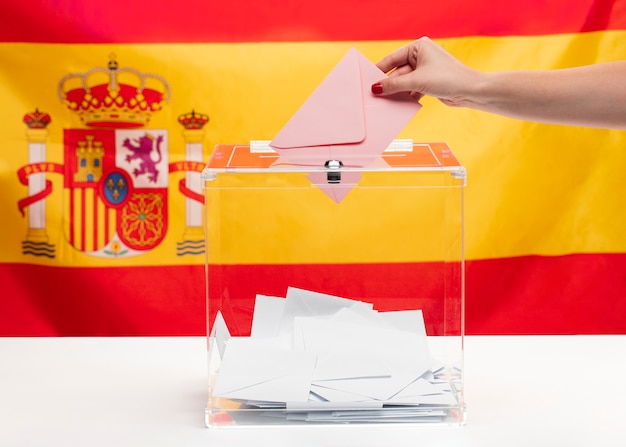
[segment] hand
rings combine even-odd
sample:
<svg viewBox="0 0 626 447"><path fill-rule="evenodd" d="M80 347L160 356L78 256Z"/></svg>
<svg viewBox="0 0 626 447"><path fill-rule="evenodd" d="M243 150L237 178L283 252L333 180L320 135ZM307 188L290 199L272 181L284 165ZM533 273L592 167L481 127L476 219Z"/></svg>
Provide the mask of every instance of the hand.
<svg viewBox="0 0 626 447"><path fill-rule="evenodd" d="M378 95L386 95L406 93L418 102L425 95L436 97L446 104L452 106L464 106L473 87L480 79L481 73L471 69L460 62L440 46L427 37L423 37L389 54L376 65L383 71L389 73L388 77L373 85L372 92Z"/></svg>

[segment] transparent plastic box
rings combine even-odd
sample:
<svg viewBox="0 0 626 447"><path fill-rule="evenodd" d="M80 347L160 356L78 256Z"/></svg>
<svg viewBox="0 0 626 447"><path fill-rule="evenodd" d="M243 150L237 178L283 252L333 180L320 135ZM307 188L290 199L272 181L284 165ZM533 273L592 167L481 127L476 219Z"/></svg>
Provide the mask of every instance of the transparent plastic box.
<svg viewBox="0 0 626 447"><path fill-rule="evenodd" d="M217 145L202 175L205 202L206 266L209 381L206 423L210 428L251 426L397 424L423 426L463 426L466 416L463 388L464 291L463 204L466 171L445 143L415 143L404 140L386 149L377 161L366 168L352 167L336 159L315 167L286 162L261 141L245 145Z"/></svg>

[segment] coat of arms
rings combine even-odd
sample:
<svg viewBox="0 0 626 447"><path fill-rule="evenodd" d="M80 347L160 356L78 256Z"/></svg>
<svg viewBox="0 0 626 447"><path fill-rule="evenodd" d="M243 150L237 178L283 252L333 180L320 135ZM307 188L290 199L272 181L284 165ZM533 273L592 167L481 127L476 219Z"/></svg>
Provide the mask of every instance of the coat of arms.
<svg viewBox="0 0 626 447"><path fill-rule="evenodd" d="M64 130L64 164L52 163L46 160L44 143L51 118L38 110L25 116L24 121L29 127L29 164L18 171L21 182L29 187L29 196L18 203L23 214L28 209L29 231L23 246L24 254L54 257L54 246L47 241L45 226L45 197L52 192L51 182L45 178L47 172L64 175L63 215L65 239L72 248L93 256L120 257L142 254L158 246L166 236L168 227L168 199L169 173L177 171L187 171L186 177L178 186L187 201L187 227L184 238L177 245L177 255L203 254L204 246L201 229L202 197L200 193L200 173L203 166L201 138L202 127L209 120L205 115L193 113L180 116L179 121L186 129L188 161L169 164L168 130L145 128L151 115L159 111L170 98L170 86L161 76L143 73L133 68L120 68L113 57L107 67L97 67L82 73L70 73L58 83L58 98L73 112L79 115L86 128Z"/></svg>

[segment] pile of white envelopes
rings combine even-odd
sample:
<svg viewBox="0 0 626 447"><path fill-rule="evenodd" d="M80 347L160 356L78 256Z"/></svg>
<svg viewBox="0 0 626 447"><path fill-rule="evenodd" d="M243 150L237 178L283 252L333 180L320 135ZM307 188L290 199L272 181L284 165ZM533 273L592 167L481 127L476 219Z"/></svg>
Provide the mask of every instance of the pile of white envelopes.
<svg viewBox="0 0 626 447"><path fill-rule="evenodd" d="M212 396L235 400L242 404L241 409L256 409L264 415L295 421L320 422L425 422L441 420L449 416L449 410L459 405L457 381L450 370L431 358L421 310L378 312L368 303L289 287L286 297L272 297L260 295L256 297L250 337L231 337L221 313L217 315L212 332L212 348L219 357L219 370L212 391Z"/></svg>

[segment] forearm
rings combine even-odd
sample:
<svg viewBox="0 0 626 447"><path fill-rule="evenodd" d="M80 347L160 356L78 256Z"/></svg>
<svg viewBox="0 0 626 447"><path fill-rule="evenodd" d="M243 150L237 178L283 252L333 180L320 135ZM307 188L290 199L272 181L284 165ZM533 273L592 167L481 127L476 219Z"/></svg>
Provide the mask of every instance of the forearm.
<svg viewBox="0 0 626 447"><path fill-rule="evenodd" d="M462 105L476 109L520 119L543 122L620 129L626 129L626 61L589 66L547 71L519 71L488 73L482 74L479 80L470 89Z"/></svg>

